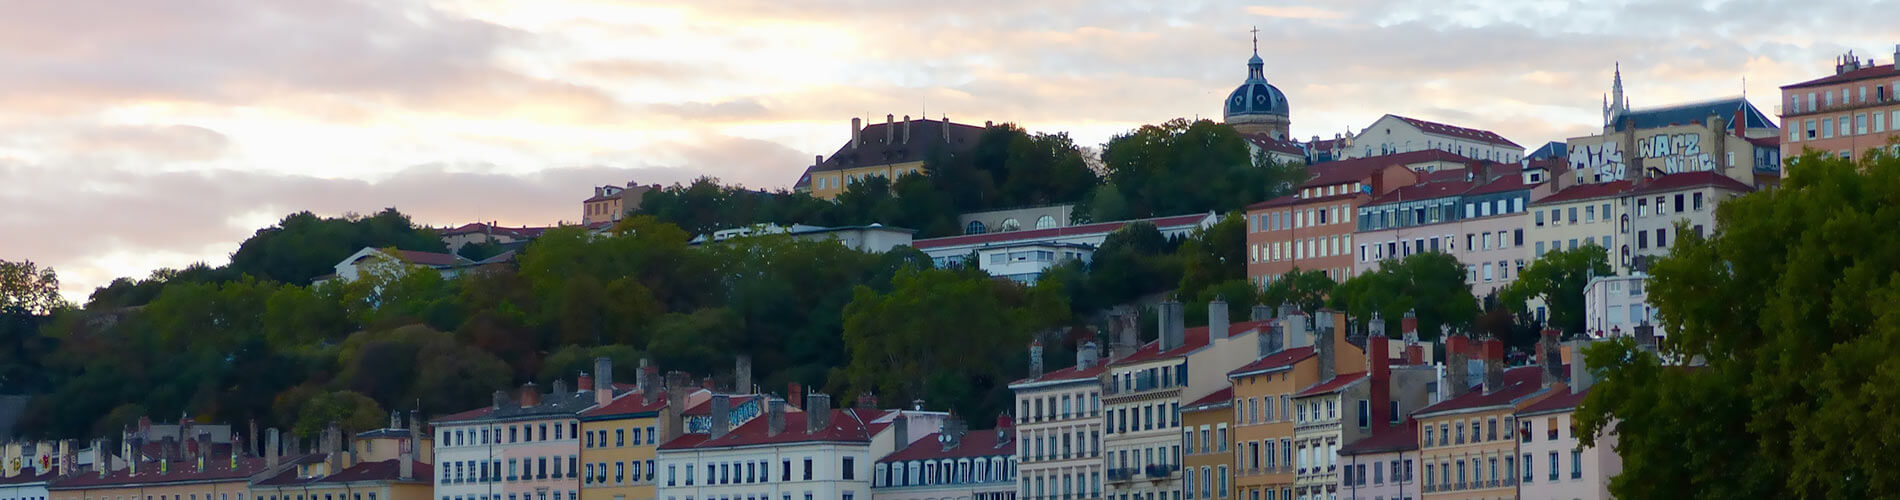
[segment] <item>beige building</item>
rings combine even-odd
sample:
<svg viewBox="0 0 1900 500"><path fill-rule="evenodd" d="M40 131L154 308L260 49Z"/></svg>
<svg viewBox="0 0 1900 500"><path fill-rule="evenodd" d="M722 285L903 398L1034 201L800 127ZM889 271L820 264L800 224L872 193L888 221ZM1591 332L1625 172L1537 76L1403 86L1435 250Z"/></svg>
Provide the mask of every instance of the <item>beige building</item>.
<svg viewBox="0 0 1900 500"><path fill-rule="evenodd" d="M656 368L643 361L632 390L617 390L612 380L612 365L610 359L596 359L595 371L587 381L593 384L594 407L579 413L582 436L580 455L582 467L581 500L651 500L655 498L655 450L665 432L661 427L671 420L663 413L671 411Z"/></svg>
<svg viewBox="0 0 1900 500"><path fill-rule="evenodd" d="M1492 131L1474 129L1388 114L1375 121L1355 135L1346 154L1353 158L1363 158L1426 150L1437 150L1472 159L1509 163L1516 162L1523 157L1524 148Z"/></svg>
<svg viewBox="0 0 1900 500"><path fill-rule="evenodd" d="M1674 242L1680 239L1677 224L1686 225L1689 230L1706 236L1712 234L1716 226L1715 209L1721 202L1753 191L1752 187L1716 173L1704 171L1673 174L1651 179L1630 191L1621 204L1630 208L1625 243L1634 242L1629 265L1636 270L1647 270L1645 261L1667 255Z"/></svg>
<svg viewBox="0 0 1900 500"><path fill-rule="evenodd" d="M642 185L629 181L625 186L607 185L595 187L595 195L583 201L583 225L609 224L619 221L628 213L638 209L646 193L661 189L658 184Z"/></svg>
<svg viewBox="0 0 1900 500"><path fill-rule="evenodd" d="M926 159L933 154L957 154L971 149L986 128L924 118L913 119L907 115L898 123L893 115L887 115L885 123L865 126L859 118L851 118L851 138L830 157L818 156L794 185L795 190L822 199L832 199L843 192L851 183L874 176L895 180L904 175L924 172Z"/></svg>
<svg viewBox="0 0 1900 500"><path fill-rule="evenodd" d="M1518 454L1513 432L1517 428L1514 415L1517 408L1543 394L1543 370L1533 366L1506 369L1503 365L1503 345L1496 339L1485 339L1480 350L1472 350L1464 336L1452 335L1446 348L1450 358L1445 386L1447 399L1413 413L1420 428L1419 454L1422 464L1422 498L1427 500L1516 498ZM1469 379L1464 356L1477 353L1483 362L1482 383L1474 386L1463 384Z"/></svg>
<svg viewBox="0 0 1900 500"><path fill-rule="evenodd" d="M1886 148L1900 154L1900 145L1893 142L1900 139L1900 67L1893 64L1875 65L1872 60L1862 60L1851 52L1836 60L1835 75L1783 86L1780 107L1784 127L1788 130L1780 156L1791 159L1811 150L1844 157L1858 157L1871 149ZM1900 61L1900 45L1895 46L1894 58Z"/></svg>
<svg viewBox="0 0 1900 500"><path fill-rule="evenodd" d="M1184 468L1182 490L1184 498L1191 500L1228 498L1231 487L1230 477L1234 464L1234 455L1229 441L1225 439L1231 432L1234 416L1232 387L1229 386L1196 401L1191 402L1182 408L1184 454L1183 459Z"/></svg>
<svg viewBox="0 0 1900 500"><path fill-rule="evenodd" d="M1109 363L1104 376L1105 435L1103 444L1108 467L1105 492L1109 497L1150 498L1180 492L1184 482L1181 407L1229 387L1225 374L1255 359L1257 338L1268 325L1264 320L1230 324L1227 304L1217 299L1208 305L1209 327L1185 329L1184 306L1170 300L1159 305L1159 339ZM1119 331L1131 337L1134 331L1125 327ZM1117 343L1125 346L1131 338L1123 337Z"/></svg>
<svg viewBox="0 0 1900 500"><path fill-rule="evenodd" d="M1605 106L1603 130L1598 134L1571 138L1566 141L1572 181L1564 184L1600 183L1698 171L1716 171L1751 187L1775 184L1779 177L1779 128L1769 117L1744 98L1738 97L1677 104L1645 109L1629 109L1624 93L1619 68L1614 79L1610 96Z"/></svg>

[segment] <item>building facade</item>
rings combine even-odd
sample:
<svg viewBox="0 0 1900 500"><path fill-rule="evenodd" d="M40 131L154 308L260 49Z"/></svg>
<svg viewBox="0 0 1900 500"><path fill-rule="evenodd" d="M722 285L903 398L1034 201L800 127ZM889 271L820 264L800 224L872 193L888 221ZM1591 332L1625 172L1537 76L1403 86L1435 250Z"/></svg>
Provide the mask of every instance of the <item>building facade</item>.
<svg viewBox="0 0 1900 500"><path fill-rule="evenodd" d="M1494 132L1467 128L1388 114L1383 116L1356 134L1351 142L1353 148L1346 151L1354 158L1364 158L1427 150L1435 150L1473 159L1507 163L1518 162L1523 156L1524 148Z"/></svg>
<svg viewBox="0 0 1900 500"><path fill-rule="evenodd" d="M946 421L942 431L914 440L908 439L908 419L893 419L893 431L896 443L909 443L877 461L872 486L875 500L1012 500L1017 498L1015 432L1007 415L999 415L992 430L970 431L957 419Z"/></svg>
<svg viewBox="0 0 1900 500"><path fill-rule="evenodd" d="M1593 335L1599 337L1611 337L1629 335L1635 331L1635 327L1644 323L1657 324L1656 310L1647 303L1646 282L1648 276L1640 274L1629 276L1605 276L1592 278L1584 287L1586 329Z"/></svg>
<svg viewBox="0 0 1900 500"><path fill-rule="evenodd" d="M1473 499L1516 498L1517 443L1512 434L1516 427L1514 413L1518 405L1542 393L1542 369L1532 366L1504 369L1502 342L1487 338L1478 350L1470 349L1464 336L1453 335L1446 351L1477 355L1483 362L1482 384L1468 387L1456 381L1468 380L1462 356L1451 356L1452 362L1448 364L1447 399L1413 413L1420 430L1419 452L1424 476L1421 499Z"/></svg>
<svg viewBox="0 0 1900 500"><path fill-rule="evenodd" d="M1230 443L1225 438L1231 434L1235 413L1233 407L1233 389L1229 386L1182 407L1182 440L1184 444L1182 492L1184 498L1190 500L1230 498L1232 472L1234 465L1234 456Z"/></svg>
<svg viewBox="0 0 1900 500"><path fill-rule="evenodd" d="M1016 409L1015 438L1017 453L1017 497L1028 499L1051 498L1051 485L1070 483L1071 499L1102 499L1104 463L1102 458L1103 426L1102 385L1099 377L1105 368L1099 361L1098 346L1092 342L1085 342L1078 349L1075 366L1041 374L1041 344L1031 346L1031 377L1012 382L1009 387L1014 395Z"/></svg>
<svg viewBox="0 0 1900 500"><path fill-rule="evenodd" d="M1595 245L1608 250L1610 262L1620 275L1627 266L1627 260L1618 257L1623 251L1622 240L1616 236L1623 232L1626 212L1621 199L1635 187L1632 181L1614 181L1602 183L1574 184L1530 203L1530 224L1525 228L1531 249L1530 256L1534 260L1549 251L1574 249L1582 246Z"/></svg>
<svg viewBox="0 0 1900 500"><path fill-rule="evenodd" d="M1428 151L1381 157L1332 162L1301 184L1293 194L1247 206L1248 277L1261 288L1294 269L1325 272L1338 282L1354 273L1354 233L1358 227L1355 222L1358 206L1401 187L1418 183L1419 178L1413 169L1464 160L1438 151Z"/></svg>
<svg viewBox="0 0 1900 500"><path fill-rule="evenodd" d="M615 392L610 359L596 359L593 381L594 406L579 413L581 435L580 460L582 464L581 500L651 500L655 498L656 464L656 449L669 419L665 413L674 411L661 387L657 369L643 361L633 390Z"/></svg>
<svg viewBox="0 0 1900 500"><path fill-rule="evenodd" d="M963 234L982 234L992 232L1006 232L1030 229L1052 229L1070 226L1074 210L1074 204L1059 204L1029 207L1023 207L958 214L958 226L963 228Z"/></svg>
<svg viewBox="0 0 1900 500"><path fill-rule="evenodd" d="M1295 472L1293 394L1318 382L1319 364L1310 335L1311 328L1305 314L1290 306L1282 306L1272 328L1258 342L1255 352L1258 359L1227 373L1233 390L1235 415L1231 447L1235 456L1232 478L1233 497L1242 500L1292 500ZM1226 485L1226 475L1216 475L1216 488Z"/></svg>
<svg viewBox="0 0 1900 500"><path fill-rule="evenodd" d="M1108 498L1127 500L1174 500L1181 499L1184 479L1181 407L1229 386L1224 374L1253 360L1259 331L1267 325L1263 320L1232 324L1226 302L1216 299L1208 307L1209 327L1186 329L1183 304L1170 300L1159 305L1159 338L1110 363L1104 375L1104 448L1108 469L1104 491ZM1124 336L1133 332L1122 329Z"/></svg>
<svg viewBox="0 0 1900 500"><path fill-rule="evenodd" d="M435 496L452 500L578 500L580 488L580 431L578 414L596 404L592 390L568 391L564 381L556 380L550 393L543 393L531 383L523 385L512 400L504 390L494 393L490 406L441 417L434 421L436 469L435 474Z"/></svg>
<svg viewBox="0 0 1900 500"><path fill-rule="evenodd" d="M1894 142L1900 134L1900 66L1893 64L1875 65L1871 59L1864 61L1850 52L1836 60L1835 75L1783 86L1780 105L1783 128L1788 130L1781 153L1784 159L1796 158L1808 150L1843 157L1857 158L1870 150L1884 148L1900 154L1900 145ZM1900 61L1900 45L1895 46L1894 58Z"/></svg>
<svg viewBox="0 0 1900 500"><path fill-rule="evenodd" d="M1415 470L1418 452L1416 423L1407 419L1399 425L1382 426L1369 436L1341 447L1338 453L1343 473L1339 477L1338 498L1352 500L1412 500L1418 498L1421 493Z"/></svg>
<svg viewBox="0 0 1900 500"><path fill-rule="evenodd" d="M1613 498L1608 490L1609 481L1622 470L1621 458L1614 451L1617 442L1614 434L1599 436L1596 446L1583 447L1575 435L1572 416L1576 406L1588 393L1588 386L1575 390L1574 386L1556 385L1556 394L1526 406L1518 412L1520 462L1522 466L1518 497L1527 500L1607 500Z"/></svg>
<svg viewBox="0 0 1900 500"><path fill-rule="evenodd" d="M730 430L724 417L730 403L727 395L715 394L710 401L713 414L711 432L684 434L659 446L657 453L660 476L656 497L673 500L788 499L801 500L833 499L846 500L871 499L875 460L897 449L896 418L904 417L906 430L920 437L942 430L943 414L856 408L831 409L829 394L804 395L805 412L786 412L784 400L768 400L764 414Z"/></svg>
<svg viewBox="0 0 1900 500"><path fill-rule="evenodd" d="M1712 172L1688 172L1653 178L1631 190L1623 204L1630 207L1628 230L1624 242L1634 241L1629 266L1638 271L1647 271L1647 261L1667 255L1673 243L1679 239L1678 224L1686 226L1688 230L1704 236L1711 236L1716 227L1715 208L1720 202L1754 191L1753 187Z"/></svg>
<svg viewBox="0 0 1900 500"><path fill-rule="evenodd" d="M1186 237L1198 229L1210 227L1219 220L1219 215L1207 213L1086 224L1045 229L1026 229L1017 231L984 233L915 240L910 245L931 257L936 267L943 268L967 265L972 256L990 249L1009 249L1040 245L1055 248L1099 247L1110 234L1130 224L1143 223L1154 225L1162 235L1169 238ZM1039 257L1033 262L1043 269L1059 261L1060 253L1044 258ZM991 264L986 260L979 260L973 264L988 270ZM1013 273L1017 267L1008 265L1001 273Z"/></svg>
<svg viewBox="0 0 1900 500"><path fill-rule="evenodd" d="M1473 294L1482 297L1509 283L1523 267L1528 256L1524 227L1533 190L1523 182L1525 177L1516 172L1498 172L1493 179L1475 171L1468 178L1435 181L1404 187L1369 201L1358 209L1355 264L1356 274L1374 270L1388 260L1398 260L1415 253L1442 252L1453 256L1465 265Z"/></svg>
<svg viewBox="0 0 1900 500"><path fill-rule="evenodd" d="M906 114L902 122L887 114L885 123L866 126L860 118L852 118L850 139L829 157L818 156L794 185L794 189L821 199L833 199L851 184L872 176L895 180L904 175L924 172L926 158L933 154L959 154L974 147L979 137L986 128L949 122L945 119L912 118Z"/></svg>
<svg viewBox="0 0 1900 500"><path fill-rule="evenodd" d="M581 220L583 225L608 224L620 221L628 213L638 209L646 194L661 189L658 184L642 185L635 182L629 182L624 186L608 185L594 187L594 195L583 201L583 216Z"/></svg>

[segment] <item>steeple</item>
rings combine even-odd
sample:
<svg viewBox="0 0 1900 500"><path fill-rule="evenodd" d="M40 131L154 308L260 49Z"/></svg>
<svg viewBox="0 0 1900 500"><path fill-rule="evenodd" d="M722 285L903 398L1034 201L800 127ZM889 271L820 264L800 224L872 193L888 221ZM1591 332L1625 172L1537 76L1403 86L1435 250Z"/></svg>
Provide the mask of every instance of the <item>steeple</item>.
<svg viewBox="0 0 1900 500"><path fill-rule="evenodd" d="M1624 95L1620 71L1620 60L1615 66L1612 89L1610 94L1606 99L1603 106L1604 126L1612 126L1619 117L1628 111L1627 99Z"/></svg>
<svg viewBox="0 0 1900 500"><path fill-rule="evenodd" d="M1249 81L1259 80L1264 82L1263 59L1259 57L1258 48L1258 39L1257 35L1259 31L1256 27L1251 29L1252 37L1252 55L1248 63L1249 72L1248 77Z"/></svg>

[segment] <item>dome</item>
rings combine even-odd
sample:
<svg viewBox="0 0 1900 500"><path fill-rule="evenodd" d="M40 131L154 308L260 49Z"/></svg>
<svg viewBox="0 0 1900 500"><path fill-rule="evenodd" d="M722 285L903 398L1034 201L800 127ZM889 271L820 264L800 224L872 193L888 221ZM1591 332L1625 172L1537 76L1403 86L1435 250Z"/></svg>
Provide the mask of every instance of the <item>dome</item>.
<svg viewBox="0 0 1900 500"><path fill-rule="evenodd" d="M1224 107L1224 118L1231 123L1238 117L1245 117L1253 115L1261 115L1285 117L1289 115L1288 103L1283 92L1266 81L1262 69L1264 61L1256 54L1248 61L1249 73L1248 78L1227 97Z"/></svg>

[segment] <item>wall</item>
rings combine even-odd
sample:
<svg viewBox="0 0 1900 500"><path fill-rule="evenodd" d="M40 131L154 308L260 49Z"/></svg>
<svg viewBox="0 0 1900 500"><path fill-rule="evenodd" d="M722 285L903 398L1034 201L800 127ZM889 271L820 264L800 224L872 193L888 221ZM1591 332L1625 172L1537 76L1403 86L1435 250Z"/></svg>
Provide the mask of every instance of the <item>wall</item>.
<svg viewBox="0 0 1900 500"><path fill-rule="evenodd" d="M1580 443L1571 432L1571 412L1522 416L1519 425L1529 424L1529 439L1520 442L1520 461L1529 458L1531 466L1520 473L1520 498L1527 500L1603 500L1611 498L1608 492L1608 479L1621 471L1621 460L1614 451L1615 436L1609 436L1596 447L1585 448L1573 456L1572 451L1578 449ZM1556 477L1552 479L1550 465L1553 452L1557 457L1559 464ZM1558 432L1555 438L1550 437L1553 421ZM1574 463L1578 474L1572 474Z"/></svg>
<svg viewBox="0 0 1900 500"><path fill-rule="evenodd" d="M1352 146L1347 153L1351 159L1430 149L1437 149L1472 158L1504 162L1515 162L1523 156L1522 148L1480 142L1467 139L1437 135L1429 135L1407 122L1391 115L1385 115L1364 129L1352 138Z"/></svg>
<svg viewBox="0 0 1900 500"><path fill-rule="evenodd" d="M1515 476L1510 471L1515 468L1516 449L1511 430L1515 428L1511 406L1450 415L1441 415L1420 419L1421 457L1421 474L1429 464L1434 477L1421 479L1421 483L1436 489L1422 497L1430 499L1494 498L1509 495L1515 490ZM1456 436L1462 431L1465 439L1446 442L1441 437L1446 431ZM1470 429L1473 422L1478 423L1483 438L1473 439ZM1433 441L1423 442L1427 431L1424 426L1432 426ZM1458 472L1459 464L1463 464L1465 474L1462 483ZM1477 460L1478 471L1471 470L1471 460ZM1495 473L1492 469L1495 460Z"/></svg>
<svg viewBox="0 0 1900 500"><path fill-rule="evenodd" d="M846 169L815 172L811 175L811 186L810 193L816 198L830 200L843 193L849 185L869 176L883 176L893 181L906 174L924 172L924 160L865 166Z"/></svg>
<svg viewBox="0 0 1900 500"><path fill-rule="evenodd" d="M1381 499L1418 498L1420 492L1415 460L1417 456L1416 450L1405 450L1340 456L1341 467L1365 466L1368 477L1360 482L1356 472L1352 483L1345 483L1346 475L1341 473L1338 494L1340 499ZM1397 474L1393 473L1392 463L1398 461ZM1405 475L1408 469L1414 473L1409 478Z"/></svg>
<svg viewBox="0 0 1900 500"><path fill-rule="evenodd" d="M748 496L781 499L789 496L795 500L860 500L872 498L871 483L875 457L870 456L868 443L821 443L805 442L732 448L670 450L661 452L657 497L672 500L744 497ZM706 464L748 464L764 462L769 469L766 481L737 482L733 484L708 484L704 473ZM843 457L852 457L851 480L844 479ZM803 475L805 460L810 460L813 475L807 480ZM686 467L695 469L693 484L686 484ZM792 475L788 478L782 474L786 463L790 464ZM844 414L832 418L851 418Z"/></svg>
<svg viewBox="0 0 1900 500"><path fill-rule="evenodd" d="M1002 231L1007 221L1014 220L1019 230L1044 228L1039 225L1047 217L1046 222L1052 227L1069 227L1074 205L1070 204L1062 204L968 213L957 215L958 227L963 229L962 234L973 234L971 223L976 221L982 225L982 232L995 232Z"/></svg>
<svg viewBox="0 0 1900 500"><path fill-rule="evenodd" d="M1233 471L1233 454L1230 443L1218 437L1217 431L1224 430L1232 432L1233 408L1231 400L1192 411L1183 411L1184 434L1187 444L1184 450L1183 464L1184 476L1193 476L1183 480L1183 494L1186 499L1219 498L1224 491L1217 488L1220 479L1215 476L1222 471Z"/></svg>
<svg viewBox="0 0 1900 500"><path fill-rule="evenodd" d="M1079 498L1098 498L1103 479L1101 386L1097 379L1091 377L1027 388L1016 388L1016 440L1019 459L1018 488L1020 498L1030 498L1035 478L1059 482L1064 476L1090 485L1090 494ZM1053 439L1059 442L1061 436L1072 436L1075 444L1070 453L1062 455L1058 444L1053 454L1046 443L1039 453L1038 444ZM1071 406L1068 412L1060 411L1060 402L1067 400Z"/></svg>
<svg viewBox="0 0 1900 500"><path fill-rule="evenodd" d="M1900 72L1889 77L1867 79L1810 87L1784 89L1781 98L1783 136L1781 154L1783 159L1794 158L1809 150L1838 155L1844 153L1857 158L1870 149L1889 147L1889 141L1900 138L1900 100L1896 100L1896 92L1900 92ZM1853 134L1843 134L1839 127L1843 119L1853 127ZM1824 122L1831 126L1823 129Z"/></svg>
<svg viewBox="0 0 1900 500"><path fill-rule="evenodd" d="M1288 448L1294 436L1294 426L1291 414L1291 395L1318 382L1318 363L1316 358L1309 358L1286 368L1266 373L1241 376L1233 379L1237 407L1248 407L1246 419L1237 417L1233 437L1236 460L1233 490L1238 499L1252 500L1256 494L1281 500L1289 498L1295 477L1292 451ZM1262 467L1256 471L1250 468L1253 449L1260 449ZM1263 409L1259 421L1253 420L1251 407L1260 403ZM1264 410L1268 404L1272 406L1272 412ZM1280 403L1283 396L1286 400L1285 404ZM1271 461L1267 456L1270 449Z"/></svg>
<svg viewBox="0 0 1900 500"><path fill-rule="evenodd" d="M1631 335L1642 318L1649 318L1652 325L1656 324L1654 310L1648 306L1645 283L1647 276L1611 276L1593 278L1585 287L1585 326L1592 334L1604 336L1615 334L1624 336ZM1631 315L1632 310L1637 311L1634 320ZM1659 328L1655 331L1661 336L1663 330Z"/></svg>
<svg viewBox="0 0 1900 500"><path fill-rule="evenodd" d="M1625 237L1625 242L1630 244L1632 257L1651 257L1667 255L1668 251L1681 237L1675 226L1678 221L1686 222L1691 228L1702 227L1704 236L1711 235L1716 228L1715 207L1719 202L1740 194L1730 190L1701 186L1690 188L1642 193L1630 196L1630 234ZM1664 245L1657 245L1656 234L1659 229L1665 234ZM1662 213L1657 213L1659 198L1667 209ZM1681 210L1677 210L1675 200L1678 195L1682 198ZM1695 201L1698 194L1701 198L1701 207L1697 207ZM1635 233L1647 234L1645 238L1639 238Z"/></svg>
<svg viewBox="0 0 1900 500"><path fill-rule="evenodd" d="M590 439L583 437L581 450L582 472L585 477L590 464L594 469L596 478L604 478L605 482L582 481L581 500L652 500L655 496L654 481L660 479L655 467L655 450L658 440L655 436L660 427L658 416L648 415L606 420L585 421L581 423L583 432L604 435L604 440L594 440L591 446L587 444Z"/></svg>
<svg viewBox="0 0 1900 500"><path fill-rule="evenodd" d="M578 421L572 417L525 420L518 423L524 428L536 430L536 441L511 443L502 449L503 475L515 475L520 479L504 482L502 490L509 495L519 494L531 496L535 500L555 500L554 495L566 495L563 500L577 499L580 483L578 474L584 470L577 464L580 448L580 440L569 429L578 427ZM526 464L535 464L535 480L522 478L528 470ZM509 460L518 460L521 465L520 474L514 474L509 465ZM547 476L541 477L539 465L542 459L547 460ZM538 430L544 425L549 429L544 437ZM539 494L545 491L549 498L542 499Z"/></svg>

